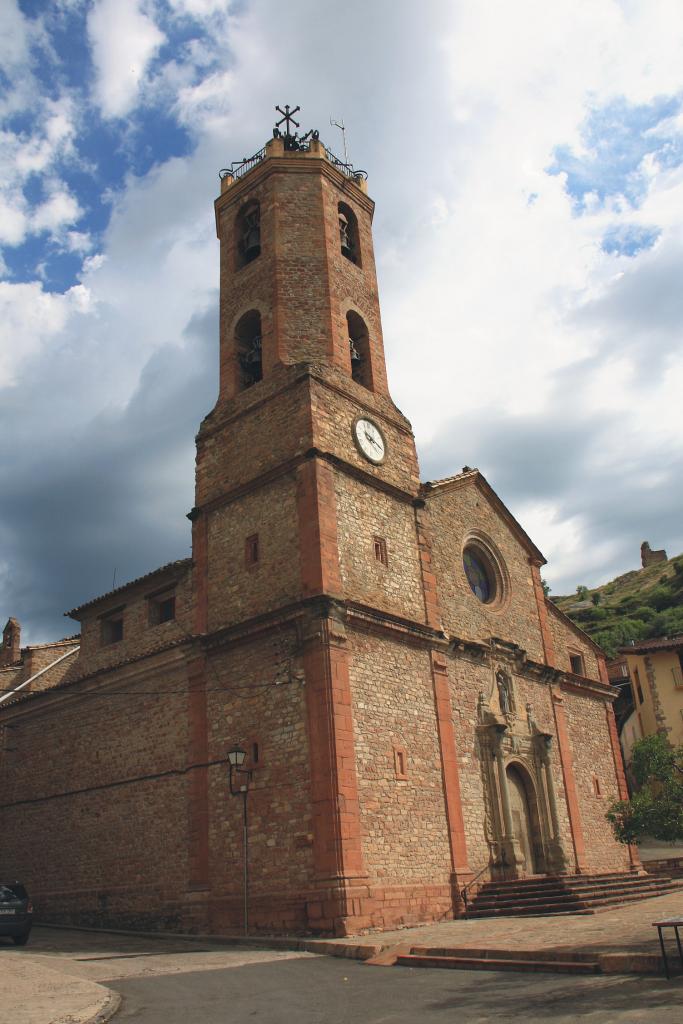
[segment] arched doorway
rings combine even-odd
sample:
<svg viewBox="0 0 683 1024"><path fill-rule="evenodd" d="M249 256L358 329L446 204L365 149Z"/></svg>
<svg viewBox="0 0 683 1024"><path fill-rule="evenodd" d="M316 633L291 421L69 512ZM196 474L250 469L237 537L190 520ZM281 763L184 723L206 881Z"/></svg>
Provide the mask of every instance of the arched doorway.
<svg viewBox="0 0 683 1024"><path fill-rule="evenodd" d="M519 765L511 764L506 768L511 815L515 839L519 844L525 860L522 872L527 875L539 873L542 869L540 862L542 858L542 846L535 795L531 781Z"/></svg>

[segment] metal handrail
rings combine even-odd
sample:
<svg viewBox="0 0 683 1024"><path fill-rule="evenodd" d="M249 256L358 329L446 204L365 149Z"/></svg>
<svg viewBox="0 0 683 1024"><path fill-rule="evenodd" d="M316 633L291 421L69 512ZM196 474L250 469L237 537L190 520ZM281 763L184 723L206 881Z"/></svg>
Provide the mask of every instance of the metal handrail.
<svg viewBox="0 0 683 1024"><path fill-rule="evenodd" d="M235 179L239 178L254 166L259 163L265 158L266 152L265 146L251 157L244 158L240 161L232 161L230 168L224 168L219 171L219 178L222 180L229 176Z"/></svg>
<svg viewBox="0 0 683 1024"><path fill-rule="evenodd" d="M367 171L360 169L356 169L349 163L344 162L334 155L328 147L325 147L328 159L335 167L348 177L355 180L360 179L367 180L368 176Z"/></svg>
<svg viewBox="0 0 683 1024"><path fill-rule="evenodd" d="M222 168L219 172L219 179L224 180L227 176L237 180L255 166L264 160L266 155L266 148L264 147L249 158L245 157L240 161L233 161L229 168ZM347 177L354 181L367 180L369 174L364 170L355 168L350 163L346 163L337 157L325 146L325 152L330 163ZM306 152L310 151L310 141L297 140L297 151Z"/></svg>
<svg viewBox="0 0 683 1024"><path fill-rule="evenodd" d="M469 883L460 890L460 895L463 901L465 908L465 912L467 912L468 906L468 891L486 871L492 868L497 867L505 866L505 862L504 859L500 861L487 862L480 870L470 881Z"/></svg>

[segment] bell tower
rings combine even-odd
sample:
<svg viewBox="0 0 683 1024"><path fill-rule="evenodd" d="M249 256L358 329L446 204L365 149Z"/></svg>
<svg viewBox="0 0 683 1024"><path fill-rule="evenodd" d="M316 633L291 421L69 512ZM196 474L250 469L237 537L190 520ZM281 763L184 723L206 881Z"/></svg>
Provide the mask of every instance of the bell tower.
<svg viewBox="0 0 683 1024"><path fill-rule="evenodd" d="M341 933L370 922L372 880L384 871L365 860L354 719L367 685L381 693L383 664L403 664L402 641L419 645L420 684L433 711L433 666L424 646L441 628L422 514L417 456L410 424L392 402L388 389L371 228L374 204L368 196L365 175L334 157L314 132L296 135L288 106L271 139L258 153L221 173L221 192L214 205L220 246L220 383L218 400L197 435L196 505L193 511L194 633L203 637L211 670L230 687L238 648L241 680L267 676L262 659L270 641L291 637L290 658L304 687L297 729L306 736L306 768L298 792L311 795L304 835L310 838L310 864L303 901L307 930ZM202 829L200 796L193 800L193 833ZM253 736L253 728L236 713L231 728ZM196 763L207 757L201 746L192 752ZM293 842L290 824L283 845ZM382 641L366 631L384 631ZM269 704L258 721L268 721ZM277 743L274 733L262 743Z"/></svg>
<svg viewBox="0 0 683 1024"><path fill-rule="evenodd" d="M389 397L371 228L374 204L367 194L366 175L334 157L312 131L301 137L291 131L292 120L288 106L285 110L286 131L275 128L273 138L254 156L221 172L221 193L214 204L220 249L220 381L218 401L198 433L194 555L199 570L196 626L198 633L232 624L246 614L263 613L265 605L327 592L343 594L335 559L317 533L318 556L314 556L310 542L311 519L304 517L293 535L294 515L281 523L270 506L267 533L258 528L265 509L251 515L250 537L258 534L262 556L278 533L281 545L300 552L300 575L295 559L281 560L271 570L271 595L252 594L253 571L237 595L213 588L217 550L232 563L238 550L217 524L230 502L261 491L264 509L269 488L281 516L293 493L282 494L287 474L323 473L349 473L375 487L399 489L412 499L418 495L419 475L411 427ZM326 581L320 566L314 582L305 571L316 558L331 571ZM301 518L301 479L295 496Z"/></svg>
<svg viewBox="0 0 683 1024"><path fill-rule="evenodd" d="M221 342L220 400L229 400L262 379L268 380L276 367L305 363L328 364L361 384L373 394L388 395L371 230L374 203L368 198L365 176L331 157L318 137L301 141L288 134L271 139L260 152L233 171L223 172L221 195L216 201L216 225L221 248L220 338Z"/></svg>

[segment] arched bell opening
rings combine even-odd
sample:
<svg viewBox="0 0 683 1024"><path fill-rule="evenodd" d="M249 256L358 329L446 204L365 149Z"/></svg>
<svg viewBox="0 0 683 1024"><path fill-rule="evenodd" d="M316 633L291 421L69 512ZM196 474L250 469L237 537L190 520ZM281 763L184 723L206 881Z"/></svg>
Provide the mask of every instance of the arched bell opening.
<svg viewBox="0 0 683 1024"><path fill-rule="evenodd" d="M251 262L259 256L261 251L260 210L260 203L256 200L251 200L240 209L235 220L236 248L236 270Z"/></svg>
<svg viewBox="0 0 683 1024"><path fill-rule="evenodd" d="M526 875L538 874L546 871L543 847L542 827L536 790L533 780L522 764L518 762L511 762L506 767L506 775L509 804L514 839L523 858L523 862L520 866L520 873Z"/></svg>
<svg viewBox="0 0 683 1024"><path fill-rule="evenodd" d="M238 368L238 390L242 390L251 386L261 380L263 375L261 315L257 310L250 310L241 317L237 324L235 331L235 349Z"/></svg>
<svg viewBox="0 0 683 1024"><path fill-rule="evenodd" d="M347 322L351 371L352 379L368 389L373 391L372 368L370 354L369 334L364 321L357 313L351 310L346 315Z"/></svg>
<svg viewBox="0 0 683 1024"><path fill-rule="evenodd" d="M344 257L357 266L362 266L357 217L349 205L340 201L338 205L338 216L341 252Z"/></svg>

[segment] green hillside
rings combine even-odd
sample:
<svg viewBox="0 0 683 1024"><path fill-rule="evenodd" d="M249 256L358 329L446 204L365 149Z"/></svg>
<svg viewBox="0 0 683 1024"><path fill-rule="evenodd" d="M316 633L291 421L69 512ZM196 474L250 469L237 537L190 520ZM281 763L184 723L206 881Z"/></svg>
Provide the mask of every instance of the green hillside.
<svg viewBox="0 0 683 1024"><path fill-rule="evenodd" d="M601 646L611 658L615 656L619 647L633 640L683 633L683 554L664 562L629 572L593 590L579 586L575 595L565 596L549 595L554 603Z"/></svg>

